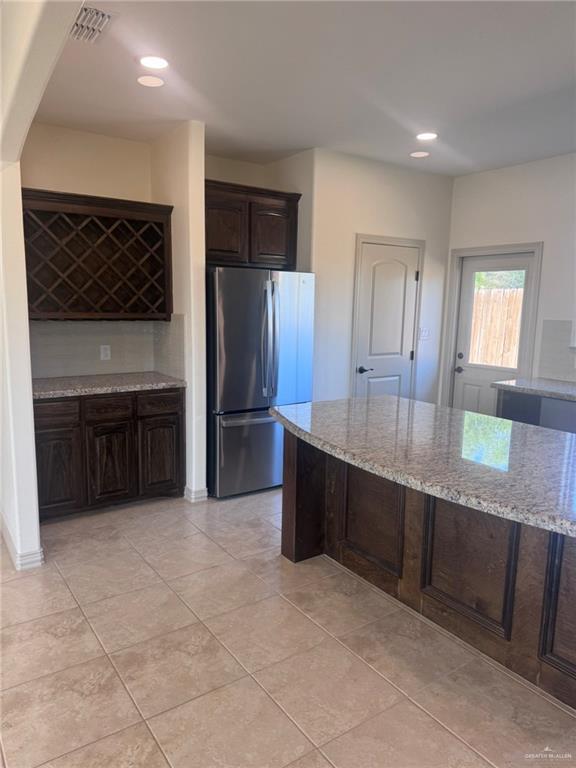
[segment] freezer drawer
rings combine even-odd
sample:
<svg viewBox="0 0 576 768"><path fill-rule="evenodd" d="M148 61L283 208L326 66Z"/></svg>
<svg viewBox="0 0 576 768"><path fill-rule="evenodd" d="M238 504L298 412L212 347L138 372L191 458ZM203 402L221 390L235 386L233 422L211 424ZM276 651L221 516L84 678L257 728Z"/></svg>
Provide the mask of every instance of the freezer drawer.
<svg viewBox="0 0 576 768"><path fill-rule="evenodd" d="M215 455L216 466L214 495L221 497L244 493L276 486L282 484L283 436L283 428L265 411L215 416Z"/></svg>

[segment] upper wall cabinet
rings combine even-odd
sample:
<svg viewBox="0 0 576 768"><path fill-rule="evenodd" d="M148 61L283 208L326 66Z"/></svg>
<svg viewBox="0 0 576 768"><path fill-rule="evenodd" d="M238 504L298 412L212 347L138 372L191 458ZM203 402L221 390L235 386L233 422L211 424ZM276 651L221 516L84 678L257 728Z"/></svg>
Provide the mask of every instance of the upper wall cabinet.
<svg viewBox="0 0 576 768"><path fill-rule="evenodd" d="M32 189L22 189L29 314L31 319L87 320L92 319L123 320L169 320L172 312L171 239L170 219L172 206L161 205Z"/></svg>
<svg viewBox="0 0 576 768"><path fill-rule="evenodd" d="M290 270L296 269L296 255L298 207L300 194L282 192L207 180L206 185L206 263L216 265L253 266Z"/></svg>

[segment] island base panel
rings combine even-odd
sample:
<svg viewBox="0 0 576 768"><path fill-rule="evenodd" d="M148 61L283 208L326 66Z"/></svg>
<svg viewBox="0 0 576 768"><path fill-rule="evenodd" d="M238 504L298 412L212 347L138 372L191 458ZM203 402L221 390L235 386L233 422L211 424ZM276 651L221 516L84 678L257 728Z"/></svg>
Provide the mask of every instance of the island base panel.
<svg viewBox="0 0 576 768"><path fill-rule="evenodd" d="M524 678L576 708L576 540L426 495L362 470L321 451L286 431L282 534L282 553L294 563L323 553Z"/></svg>

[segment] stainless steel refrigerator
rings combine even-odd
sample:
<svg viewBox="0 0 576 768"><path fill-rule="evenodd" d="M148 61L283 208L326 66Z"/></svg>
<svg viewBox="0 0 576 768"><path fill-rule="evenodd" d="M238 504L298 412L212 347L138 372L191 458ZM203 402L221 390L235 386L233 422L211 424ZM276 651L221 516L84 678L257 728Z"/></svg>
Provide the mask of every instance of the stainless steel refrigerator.
<svg viewBox="0 0 576 768"><path fill-rule="evenodd" d="M276 486L282 484L283 429L268 413L269 406L309 401L312 395L313 322L314 310L314 275L309 273L272 271L265 269L229 267L212 267L207 272L208 438L208 489L211 496L223 497Z"/></svg>

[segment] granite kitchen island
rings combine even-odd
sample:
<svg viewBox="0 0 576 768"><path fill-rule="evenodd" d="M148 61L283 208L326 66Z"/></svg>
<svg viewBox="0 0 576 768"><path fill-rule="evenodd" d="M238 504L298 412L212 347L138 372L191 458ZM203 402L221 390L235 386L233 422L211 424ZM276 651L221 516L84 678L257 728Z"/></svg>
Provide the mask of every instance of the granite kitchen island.
<svg viewBox="0 0 576 768"><path fill-rule="evenodd" d="M576 706L576 435L402 398L384 397L309 403L270 409L285 428L282 552L295 562L324 553L569 705Z"/></svg>

